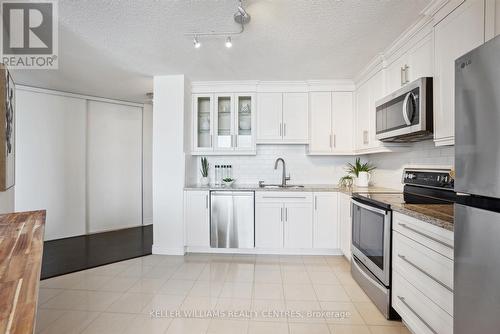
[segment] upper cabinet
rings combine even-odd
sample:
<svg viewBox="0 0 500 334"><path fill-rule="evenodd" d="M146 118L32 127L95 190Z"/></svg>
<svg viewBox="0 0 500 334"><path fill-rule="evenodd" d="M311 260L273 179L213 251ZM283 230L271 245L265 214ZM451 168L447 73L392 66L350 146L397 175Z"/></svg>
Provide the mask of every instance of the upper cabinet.
<svg viewBox="0 0 500 334"><path fill-rule="evenodd" d="M255 98L254 94L238 93L222 94L217 93L213 94L193 94L193 154L255 154L255 129L256 125Z"/></svg>
<svg viewBox="0 0 500 334"><path fill-rule="evenodd" d="M434 48L433 43L433 34L430 32L420 40L415 43L410 42L405 51L395 59L389 62L385 70L385 95L389 95L405 85L421 77L433 77L433 52Z"/></svg>
<svg viewBox="0 0 500 334"><path fill-rule="evenodd" d="M354 109L353 92L311 92L309 95L309 146L308 153L311 155L345 155L354 154Z"/></svg>
<svg viewBox="0 0 500 334"><path fill-rule="evenodd" d="M285 144L308 144L308 93L258 93L257 120L257 143L262 144L282 143Z"/></svg>
<svg viewBox="0 0 500 334"><path fill-rule="evenodd" d="M468 0L463 3L450 14L436 24L434 28L435 46L434 102L434 140L437 146L454 144L454 118L455 96L455 59L484 43L485 39L485 2L480 0Z"/></svg>
<svg viewBox="0 0 500 334"><path fill-rule="evenodd" d="M356 93L356 113L355 130L354 128L356 153L373 153L390 151L392 146L399 146L392 144L385 144L376 139L376 123L375 102L385 96L384 83L384 75L383 71L378 71L369 79L358 87Z"/></svg>

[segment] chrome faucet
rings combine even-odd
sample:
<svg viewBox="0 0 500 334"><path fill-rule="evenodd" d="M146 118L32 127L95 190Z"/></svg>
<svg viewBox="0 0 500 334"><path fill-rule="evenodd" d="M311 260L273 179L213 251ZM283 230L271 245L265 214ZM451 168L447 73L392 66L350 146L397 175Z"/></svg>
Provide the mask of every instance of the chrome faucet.
<svg viewBox="0 0 500 334"><path fill-rule="evenodd" d="M287 178L286 173L286 166L285 162L283 158L277 158L275 162L274 169L276 170L280 161L282 162L282 180L281 187L286 187L286 181L290 180L290 179L289 175Z"/></svg>

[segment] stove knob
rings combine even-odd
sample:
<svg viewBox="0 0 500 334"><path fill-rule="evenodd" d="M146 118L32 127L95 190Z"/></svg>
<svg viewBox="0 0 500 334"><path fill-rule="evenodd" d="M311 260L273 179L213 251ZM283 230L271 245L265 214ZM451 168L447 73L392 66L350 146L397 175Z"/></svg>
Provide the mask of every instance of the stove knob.
<svg viewBox="0 0 500 334"><path fill-rule="evenodd" d="M416 175L411 173L409 175L408 173L408 178L411 180L415 179Z"/></svg>

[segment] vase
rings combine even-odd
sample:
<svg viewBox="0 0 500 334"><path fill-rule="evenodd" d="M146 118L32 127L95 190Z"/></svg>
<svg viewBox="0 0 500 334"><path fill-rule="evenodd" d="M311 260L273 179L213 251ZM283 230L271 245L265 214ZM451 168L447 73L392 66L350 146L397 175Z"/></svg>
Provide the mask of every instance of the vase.
<svg viewBox="0 0 500 334"><path fill-rule="evenodd" d="M371 174L367 172L360 172L358 173L357 182L357 186L360 187L367 187L369 186L369 182L371 178Z"/></svg>
<svg viewBox="0 0 500 334"><path fill-rule="evenodd" d="M200 180L200 184L203 186L208 186L209 184L209 178L207 177L202 177Z"/></svg>

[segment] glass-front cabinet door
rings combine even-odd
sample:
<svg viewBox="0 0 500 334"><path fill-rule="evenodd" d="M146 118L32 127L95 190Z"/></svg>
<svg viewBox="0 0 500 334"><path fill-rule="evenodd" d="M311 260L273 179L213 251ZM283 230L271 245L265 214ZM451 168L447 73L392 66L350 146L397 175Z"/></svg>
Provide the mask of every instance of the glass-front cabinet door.
<svg viewBox="0 0 500 334"><path fill-rule="evenodd" d="M235 94L235 105L236 111L235 115L236 117L235 121L236 123L235 130L236 128L235 139L235 148L239 150L252 150L255 146L255 139L254 135L255 131L255 99L253 94Z"/></svg>
<svg viewBox="0 0 500 334"><path fill-rule="evenodd" d="M212 140L213 136L213 95L209 94L197 94L193 96L193 106L194 114L193 112L194 132L193 144L194 151L209 151L213 149L213 144Z"/></svg>
<svg viewBox="0 0 500 334"><path fill-rule="evenodd" d="M233 94L215 94L215 117L216 121L215 138L215 149L221 151L228 150L232 150L234 146L234 115Z"/></svg>

